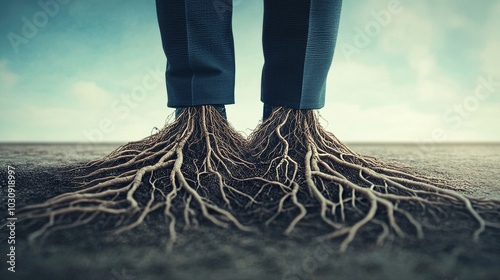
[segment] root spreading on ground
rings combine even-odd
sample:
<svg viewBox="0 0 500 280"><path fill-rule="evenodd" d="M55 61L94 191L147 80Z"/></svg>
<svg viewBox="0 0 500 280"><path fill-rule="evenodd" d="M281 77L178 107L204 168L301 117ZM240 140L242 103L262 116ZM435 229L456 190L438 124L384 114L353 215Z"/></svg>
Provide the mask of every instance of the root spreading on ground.
<svg viewBox="0 0 500 280"><path fill-rule="evenodd" d="M279 108L246 139L234 131L212 106L201 106L185 109L176 120L155 134L142 140L124 145L102 159L88 163L77 170L82 187L75 191L62 194L39 204L25 206L20 213L19 220L44 221L40 228L30 235L32 240L58 230L79 226L98 220L110 221L116 234L138 227L154 213L159 213L168 232L167 248L171 250L180 229L198 226L202 221L226 228L231 226L244 231L252 231L263 223L269 227L283 225L284 234L293 234L299 227L318 226L325 230L322 239L344 238L339 248L344 252L361 230L375 232L376 244L383 244L388 237L412 235L422 239L426 227L439 226L443 220L452 221L458 215L471 221L477 226L472 234L475 240L489 227L498 228L500 201L471 198L450 187L449 181L414 174L407 168L394 164L385 164L374 158L357 154L320 126L316 112L309 110L296 110Z"/></svg>
<svg viewBox="0 0 500 280"><path fill-rule="evenodd" d="M232 205L254 199L230 184L240 176L239 170L250 165L244 158L245 139L235 132L212 106L201 107L187 108L181 113L176 121L157 133L140 141L130 143L122 146L103 159L91 162L80 168L79 173L85 174L75 179L83 183L78 191L62 194L40 204L30 205L22 209L21 219L39 219L44 218L48 220L42 227L31 235L29 239L34 239L49 232L82 225L90 222L102 215L113 218L116 228L114 232L119 233L132 229L142 224L149 214L162 210L169 233L168 247L170 250L176 239L179 220L185 227L196 226L200 217L218 226L226 228L232 225L243 231L249 231L253 229L244 225L231 213Z"/></svg>
<svg viewBox="0 0 500 280"><path fill-rule="evenodd" d="M278 108L269 119L265 122L248 138L256 166L260 166L261 173L253 179L259 189L257 199L268 202L266 209L273 209L274 213L265 222L269 225L280 216L288 217L289 221L284 234L291 234L300 223L315 217L331 230L321 238L326 239L344 237L339 250L344 251L363 227L380 231L375 241L379 244L393 234L403 238L407 233L400 224L403 223L409 226L418 238L423 238L425 226L432 227L431 220L438 224L444 219L453 219L454 213L460 213L477 223L477 228L472 235L475 241L487 227L500 228L498 213L500 205L499 201L473 199L449 187L449 181L417 175L406 168L395 164L385 164L372 157L363 156L354 152L341 142L332 134L324 130L319 123L317 115L313 110L295 110Z"/></svg>

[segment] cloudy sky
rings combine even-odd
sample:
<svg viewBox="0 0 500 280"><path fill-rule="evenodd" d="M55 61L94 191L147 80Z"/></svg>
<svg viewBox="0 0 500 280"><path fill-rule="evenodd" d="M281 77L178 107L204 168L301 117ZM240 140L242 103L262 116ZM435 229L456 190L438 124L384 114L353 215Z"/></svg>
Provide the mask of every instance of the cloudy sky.
<svg viewBox="0 0 500 280"><path fill-rule="evenodd" d="M320 111L325 126L342 140L352 142L385 142L500 141L500 0L473 0L370 0L365 1L344 1L337 48L328 80L326 107ZM153 127L162 127L173 110L166 108L164 73L166 60L162 51L156 18L154 1L94 0L36 0L30 1L2 1L0 5L0 142L32 141L124 142L140 139L150 134ZM237 130L248 135L261 118L260 88L260 73L263 62L261 45L262 13L262 0L234 0L235 7L233 20L237 63L236 104L228 107L229 120Z"/></svg>

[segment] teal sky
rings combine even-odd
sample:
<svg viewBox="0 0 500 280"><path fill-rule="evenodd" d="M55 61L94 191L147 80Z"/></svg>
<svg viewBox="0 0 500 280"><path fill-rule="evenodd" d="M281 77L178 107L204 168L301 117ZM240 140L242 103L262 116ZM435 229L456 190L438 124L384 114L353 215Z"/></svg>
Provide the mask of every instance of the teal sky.
<svg viewBox="0 0 500 280"><path fill-rule="evenodd" d="M386 142L500 141L500 0L473 0L390 0L344 1L343 8L335 57L328 80L326 107L320 111L325 126L343 141ZM162 50L156 18L154 1L96 0L67 0L11 1L0 3L0 141L30 141L126 142L140 139L150 134L153 127L162 127L173 110L166 108L164 73L166 60ZM236 104L228 107L229 120L236 129L246 134L256 127L261 116L260 79L263 60L261 45L262 13L262 0L234 0L233 26L236 49L237 76L236 87ZM45 10L39 3L50 3Z"/></svg>

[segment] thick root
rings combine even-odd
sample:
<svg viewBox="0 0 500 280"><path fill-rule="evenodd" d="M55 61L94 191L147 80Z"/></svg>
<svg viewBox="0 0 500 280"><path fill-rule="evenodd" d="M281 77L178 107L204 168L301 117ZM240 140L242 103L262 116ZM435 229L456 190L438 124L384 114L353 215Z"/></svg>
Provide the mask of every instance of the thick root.
<svg viewBox="0 0 500 280"><path fill-rule="evenodd" d="M431 219L437 224L444 219L451 219L452 214L460 212L476 222L477 228L472 237L477 240L486 227L500 228L500 224L486 221L486 217L499 221L498 212L500 201L473 199L455 190L444 180L416 175L406 168L395 164L385 164L372 157L357 154L320 126L316 113L311 110L297 110L278 108L250 137L249 141L256 161L263 172L253 179L261 189L257 199L268 202L276 212L266 221L268 225L281 215L288 216L289 224L285 230L285 234L291 234L300 223L315 217L319 218L330 232L321 238L345 237L339 249L344 252L360 230L370 224L372 229L378 227L381 231L377 238L377 243L381 244L390 236L395 234L401 238L408 234L406 228L401 226L402 220L421 239L424 235L424 228L431 225Z"/></svg>
<svg viewBox="0 0 500 280"><path fill-rule="evenodd" d="M239 178L251 164L245 160L243 151L245 140L235 132L212 106L202 106L185 109L175 122L155 134L140 141L129 143L119 148L103 159L91 162L74 171L84 175L77 178L82 184L81 189L76 191L59 195L43 203L27 206L22 209L20 219L44 219L48 220L39 230L30 235L30 240L53 231L82 225L91 222L99 216L105 215L116 223L114 232L119 233L130 230L142 224L149 214L162 211L169 233L168 249L176 241L178 224L182 224L186 227L197 225L200 216L218 226L226 228L231 224L244 231L250 231L249 227L242 225L231 212L232 205L252 202L253 198L232 185L238 184Z"/></svg>
<svg viewBox="0 0 500 280"><path fill-rule="evenodd" d="M418 175L400 165L383 163L374 158L357 154L320 126L316 113L310 110L296 110L279 108L246 140L233 130L211 105L185 109L176 121L150 137L122 146L103 159L91 162L76 170L81 186L77 191L62 194L39 204L26 206L20 212L19 220L43 221L41 227L29 237L34 239L54 231L82 225L95 221L111 223L115 234L136 228L155 213L164 220L169 236L167 248L171 249L176 240L179 229L196 226L203 220L224 228L232 226L244 231L252 231L247 225L264 219L266 225L284 224L284 233L291 234L299 227L314 226L324 231L323 239L344 237L339 249L344 252L360 231L368 229L376 233L376 243L381 244L390 237L412 235L423 239L426 228L443 227L443 222L452 222L459 217L478 225L472 236L476 240L487 227L500 228L499 218L500 201L470 198L449 185L450 181Z"/></svg>

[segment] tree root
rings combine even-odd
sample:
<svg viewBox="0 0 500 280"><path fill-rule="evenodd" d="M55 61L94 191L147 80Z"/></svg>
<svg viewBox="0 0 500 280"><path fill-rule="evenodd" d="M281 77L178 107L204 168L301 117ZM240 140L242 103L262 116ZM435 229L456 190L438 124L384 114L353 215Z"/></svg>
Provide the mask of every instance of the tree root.
<svg viewBox="0 0 500 280"><path fill-rule="evenodd" d="M345 251L360 230L370 224L382 229L377 238L377 244L381 244L390 236L394 234L403 238L412 227L418 238L424 238L424 227L431 227L429 216L434 217L434 222L438 223L457 212L463 212L478 225L472 237L477 241L481 233L488 227L500 228L498 211L500 207L500 201L474 199L458 192L448 185L446 180L416 175L406 168L395 164L385 164L372 157L357 154L320 126L316 113L311 110L296 110L279 108L248 138L255 162L260 162L262 173L253 179L260 188L258 195L261 201L268 201L267 208L275 209L275 213L266 221L267 226L280 215L287 216L291 220L285 230L285 234L291 234L299 224L309 218L316 217L322 221L328 231L321 239L344 238L340 246L340 251ZM404 220L409 229L403 228L401 220ZM486 216L496 222L487 221Z"/></svg>
<svg viewBox="0 0 500 280"><path fill-rule="evenodd" d="M156 213L165 223L169 237L167 249L171 249L176 240L179 229L198 226L200 219L224 228L232 226L244 231L252 231L251 224L264 219L267 226L283 223L285 234L292 234L297 228L312 225L324 230L323 239L344 238L340 246L340 251L345 251L361 230L374 229L377 245L394 236L404 237L408 235L424 238L424 228L443 227L442 222L452 222L459 216L478 225L472 236L475 241L487 227L500 229L500 200L473 199L450 186L450 181L419 175L400 165L383 163L374 158L357 154L320 126L316 113L311 110L296 110L279 108L246 140L233 130L211 105L185 109L173 123L147 138L122 146L103 159L90 162L75 170L82 187L75 191L59 195L42 203L27 206L19 211L18 220L42 221L41 227L28 237L32 240L58 230L79 226L97 221L113 223L114 233L121 233L136 228Z"/></svg>
<svg viewBox="0 0 500 280"><path fill-rule="evenodd" d="M177 236L178 219L182 216L184 227L196 226L200 216L218 226L225 228L232 225L243 231L251 231L250 227L243 225L230 211L233 204L250 202L254 199L234 186L245 171L240 171L252 165L245 158L243 150L245 141L239 134L235 132L212 106L186 108L177 120L157 133L140 141L129 143L119 148L103 159L91 162L74 171L83 175L76 178L81 182L81 189L59 195L40 204L26 206L21 210L19 219L44 219L48 220L41 228L30 235L31 240L57 230L83 225L95 220L99 216L105 215L116 223L114 233L119 233L130 230L142 224L150 213L162 211L169 233L168 249L172 248Z"/></svg>

